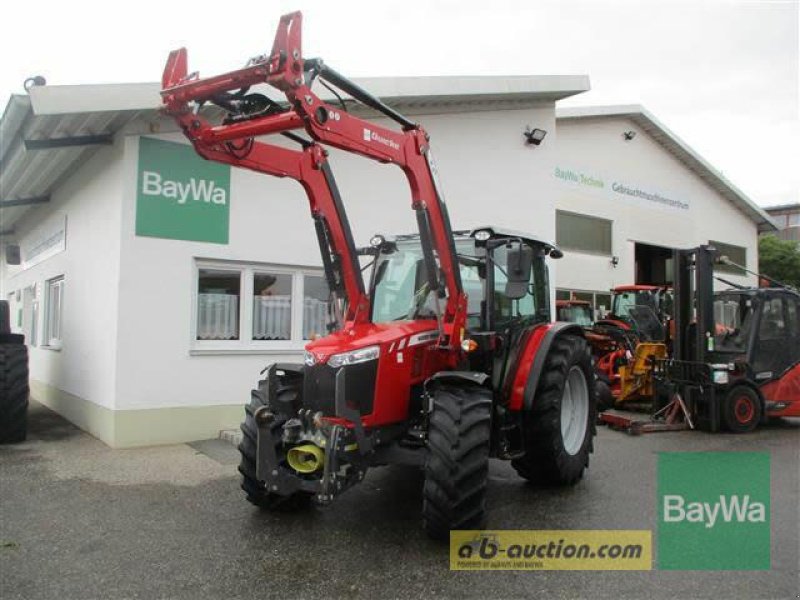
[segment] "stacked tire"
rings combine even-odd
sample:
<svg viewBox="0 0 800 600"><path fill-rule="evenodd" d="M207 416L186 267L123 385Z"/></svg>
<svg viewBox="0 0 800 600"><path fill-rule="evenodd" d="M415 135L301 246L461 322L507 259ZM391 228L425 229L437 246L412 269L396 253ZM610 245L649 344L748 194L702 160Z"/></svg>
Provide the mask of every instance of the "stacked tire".
<svg viewBox="0 0 800 600"><path fill-rule="evenodd" d="M0 443L17 443L25 440L27 433L27 416L29 395L28 372L28 357L27 348L24 342L24 336L10 333L9 307L7 301L0 301Z"/></svg>

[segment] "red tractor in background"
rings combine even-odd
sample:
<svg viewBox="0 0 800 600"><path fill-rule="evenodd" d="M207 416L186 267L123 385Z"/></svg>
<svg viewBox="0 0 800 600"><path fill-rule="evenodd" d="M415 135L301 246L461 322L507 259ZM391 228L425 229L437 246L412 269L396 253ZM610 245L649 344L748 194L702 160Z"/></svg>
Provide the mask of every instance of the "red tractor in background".
<svg viewBox="0 0 800 600"><path fill-rule="evenodd" d="M580 325L550 322L549 287L545 258L562 256L553 244L525 234L488 226L453 233L426 131L323 63L301 56L301 13L282 16L271 54L251 59L243 69L207 79L188 74L185 48L170 54L162 81L164 110L174 117L199 154L208 159L300 182L307 193L331 298L330 334L306 344L304 364L272 364L246 407L240 465L243 488L250 502L271 509L299 507L312 500L325 504L363 479L369 467L390 464L418 464L425 472L422 512L427 533L446 540L450 530L483 527L489 457L509 460L522 478L552 484L575 484L587 467L595 433L594 377L589 349ZM408 178L418 231L413 235L374 236L368 248L356 249L342 201L327 162L326 145L399 166ZM317 79L397 123L397 130L367 121L322 100L311 88ZM269 134L280 134L299 144L297 151L263 141ZM265 83L286 95L284 104L251 87ZM368 285L362 280L359 255L373 259ZM218 111L205 111L207 103L224 110L219 122L209 122Z"/></svg>
<svg viewBox="0 0 800 600"><path fill-rule="evenodd" d="M665 358L669 352L673 299L671 286L625 285L612 289L611 312L602 319L598 319L587 335L594 357L597 376L598 409L602 410L633 401L651 402L654 395L653 371L656 360Z"/></svg>
<svg viewBox="0 0 800 600"><path fill-rule="evenodd" d="M585 328L591 327L594 322L594 311L590 302L583 300L571 299L569 300L556 300L556 320L558 321L575 323Z"/></svg>

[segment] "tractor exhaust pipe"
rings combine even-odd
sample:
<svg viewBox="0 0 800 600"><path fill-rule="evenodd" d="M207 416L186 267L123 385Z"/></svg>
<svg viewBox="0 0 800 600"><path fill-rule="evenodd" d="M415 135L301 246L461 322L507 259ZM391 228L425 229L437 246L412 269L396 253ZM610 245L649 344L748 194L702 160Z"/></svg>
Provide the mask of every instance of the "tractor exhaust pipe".
<svg viewBox="0 0 800 600"><path fill-rule="evenodd" d="M303 444L289 449L287 453L287 462L289 466L297 472L303 474L307 474L315 472L322 468L324 464L324 451L319 447L313 444Z"/></svg>

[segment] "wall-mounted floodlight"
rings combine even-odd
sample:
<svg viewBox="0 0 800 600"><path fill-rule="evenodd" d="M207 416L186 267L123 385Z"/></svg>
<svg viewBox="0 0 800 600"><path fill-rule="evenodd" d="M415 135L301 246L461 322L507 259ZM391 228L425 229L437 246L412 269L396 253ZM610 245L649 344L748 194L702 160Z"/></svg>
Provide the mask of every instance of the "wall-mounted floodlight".
<svg viewBox="0 0 800 600"><path fill-rule="evenodd" d="M526 143L535 145L539 146L547 134L545 130L536 128L532 130L527 125L524 135L526 139Z"/></svg>
<svg viewBox="0 0 800 600"><path fill-rule="evenodd" d="M46 85L46 81L45 78L39 75L35 75L37 76L30 77L25 80L23 84L23 88L28 91L33 87Z"/></svg>
<svg viewBox="0 0 800 600"><path fill-rule="evenodd" d="M611 265L615 268L618 266L619 262L619 257L617 256L612 256L611 261Z"/></svg>

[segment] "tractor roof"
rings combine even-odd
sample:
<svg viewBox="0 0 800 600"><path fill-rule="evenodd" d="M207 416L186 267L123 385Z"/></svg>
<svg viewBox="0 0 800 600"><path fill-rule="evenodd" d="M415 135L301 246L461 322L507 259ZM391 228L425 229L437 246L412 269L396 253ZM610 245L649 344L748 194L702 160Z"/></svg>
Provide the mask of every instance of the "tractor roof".
<svg viewBox="0 0 800 600"><path fill-rule="evenodd" d="M635 284L631 284L627 285L618 286L612 289L612 292L618 293L616 292L647 291L656 291L666 289L671 289L671 286L643 285Z"/></svg>

